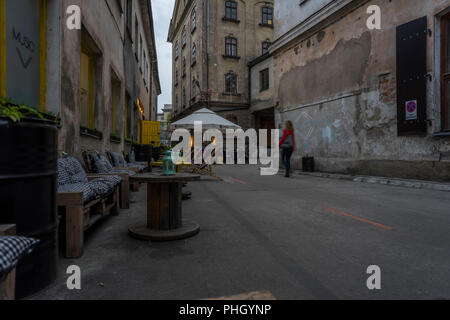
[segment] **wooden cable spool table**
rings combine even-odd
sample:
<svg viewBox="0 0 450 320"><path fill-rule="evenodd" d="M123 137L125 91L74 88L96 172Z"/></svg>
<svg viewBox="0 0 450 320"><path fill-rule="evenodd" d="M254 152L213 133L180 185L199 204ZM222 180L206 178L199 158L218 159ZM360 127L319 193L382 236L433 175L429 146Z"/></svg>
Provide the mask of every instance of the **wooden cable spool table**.
<svg viewBox="0 0 450 320"><path fill-rule="evenodd" d="M182 213L182 186L187 182L200 180L200 175L188 174L178 174L171 176L166 176L154 173L139 174L130 177L130 182L147 183L147 223L129 227L129 233L132 237L140 240L161 241L168 241L179 240L194 236L200 231L200 227L196 222L183 220Z"/></svg>

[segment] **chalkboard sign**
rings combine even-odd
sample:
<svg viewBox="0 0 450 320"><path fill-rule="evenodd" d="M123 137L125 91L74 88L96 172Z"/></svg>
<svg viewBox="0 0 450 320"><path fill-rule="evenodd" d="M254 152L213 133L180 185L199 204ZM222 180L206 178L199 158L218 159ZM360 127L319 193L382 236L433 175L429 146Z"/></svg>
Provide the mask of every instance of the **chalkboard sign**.
<svg viewBox="0 0 450 320"><path fill-rule="evenodd" d="M39 1L33 0L15 0L13 1L5 1L6 17L6 93L7 97L18 103L26 104L37 109L39 108L40 84L40 8Z"/></svg>

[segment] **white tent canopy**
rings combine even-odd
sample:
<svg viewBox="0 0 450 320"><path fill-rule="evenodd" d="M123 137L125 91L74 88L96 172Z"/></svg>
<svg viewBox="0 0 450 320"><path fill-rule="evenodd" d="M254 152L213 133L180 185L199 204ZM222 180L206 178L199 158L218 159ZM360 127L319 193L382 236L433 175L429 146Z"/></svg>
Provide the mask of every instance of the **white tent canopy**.
<svg viewBox="0 0 450 320"><path fill-rule="evenodd" d="M171 124L172 127L176 129L184 129L193 130L195 122L201 122L203 130L212 129L221 129L219 130L228 129L241 129L241 127L221 117L214 112L208 109L204 108L204 109L199 110L189 116Z"/></svg>

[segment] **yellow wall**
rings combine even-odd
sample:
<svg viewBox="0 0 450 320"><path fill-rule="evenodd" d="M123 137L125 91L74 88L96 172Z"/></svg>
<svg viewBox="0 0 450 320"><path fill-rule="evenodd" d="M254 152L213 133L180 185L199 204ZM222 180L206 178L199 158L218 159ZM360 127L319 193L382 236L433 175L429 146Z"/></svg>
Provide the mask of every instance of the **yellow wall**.
<svg viewBox="0 0 450 320"><path fill-rule="evenodd" d="M152 143L150 142L154 142L154 146L159 147L160 145L160 122L146 121L141 121L141 135L142 133L141 140L141 144L148 145Z"/></svg>

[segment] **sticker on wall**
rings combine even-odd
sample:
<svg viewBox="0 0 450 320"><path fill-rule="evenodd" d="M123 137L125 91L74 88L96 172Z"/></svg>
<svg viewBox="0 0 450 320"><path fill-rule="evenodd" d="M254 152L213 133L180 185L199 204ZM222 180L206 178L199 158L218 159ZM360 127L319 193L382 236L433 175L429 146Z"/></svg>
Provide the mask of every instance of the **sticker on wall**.
<svg viewBox="0 0 450 320"><path fill-rule="evenodd" d="M417 100L413 100L411 101L407 101L405 105L406 107L406 120L417 120L418 116L417 115Z"/></svg>

